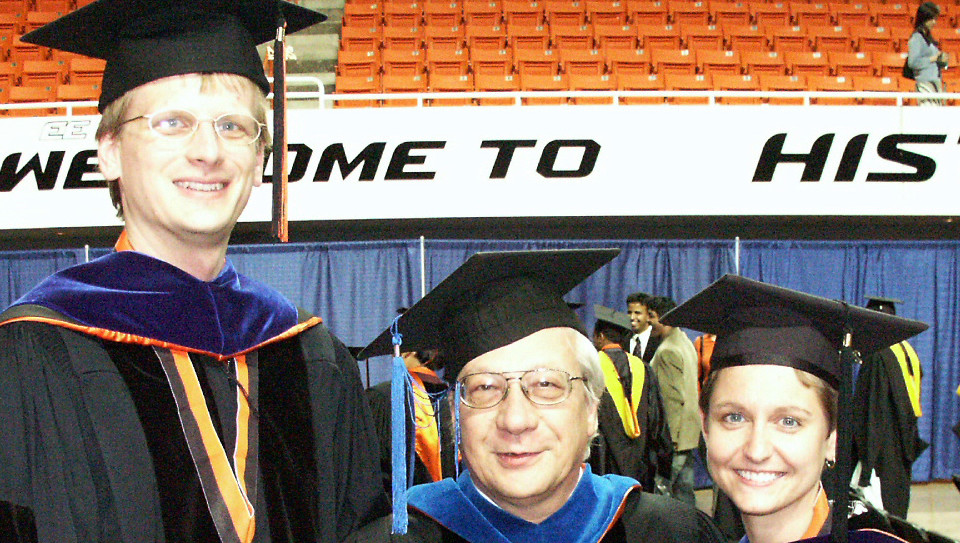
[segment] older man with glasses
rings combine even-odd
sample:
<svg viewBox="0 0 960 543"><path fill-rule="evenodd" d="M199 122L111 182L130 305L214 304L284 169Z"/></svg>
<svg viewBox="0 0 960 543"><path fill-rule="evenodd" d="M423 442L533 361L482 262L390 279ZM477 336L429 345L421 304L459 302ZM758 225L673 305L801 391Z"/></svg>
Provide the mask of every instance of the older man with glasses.
<svg viewBox="0 0 960 543"><path fill-rule="evenodd" d="M450 399L455 415L455 432L463 467L457 478L414 487L407 493L409 518L408 534L391 536L399 541L434 542L617 542L650 541L683 543L721 541L706 515L673 499L642 492L635 480L615 475L596 476L585 463L591 440L596 436L598 399L605 385L596 350L562 296L616 255L616 250L478 253L429 293L367 348L368 354L385 354L397 332L404 348L439 348L447 362L445 378L452 386ZM390 541L390 525L385 519L359 532L355 541Z"/></svg>
<svg viewBox="0 0 960 543"><path fill-rule="evenodd" d="M259 185L271 137L264 127L268 84L255 45L274 36L281 18L292 32L323 20L320 14L279 0L97 0L23 37L25 41L106 60L97 133L98 161L125 227L113 254L50 276L0 316L0 462L0 541L340 542L359 525L386 513L373 431L356 364L345 347L313 316L305 313L273 289L238 273L226 257L229 238L254 186Z"/></svg>

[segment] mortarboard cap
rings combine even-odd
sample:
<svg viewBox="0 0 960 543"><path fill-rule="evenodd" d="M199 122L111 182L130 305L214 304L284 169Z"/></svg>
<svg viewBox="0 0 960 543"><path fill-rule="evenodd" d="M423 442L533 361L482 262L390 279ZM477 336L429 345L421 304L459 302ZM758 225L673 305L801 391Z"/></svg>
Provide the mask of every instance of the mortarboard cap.
<svg viewBox="0 0 960 543"><path fill-rule="evenodd" d="M106 60L99 111L128 91L146 83L170 76L194 73L232 73L250 78L267 94L270 90L256 46L275 37L280 8L287 23L287 33L295 32L326 19L321 14L282 0L97 0L23 36L25 42Z"/></svg>
<svg viewBox="0 0 960 543"><path fill-rule="evenodd" d="M869 309L882 312L893 315L896 315L896 309L895 304L902 304L903 300L892 298L872 295L868 295L866 307Z"/></svg>
<svg viewBox="0 0 960 543"><path fill-rule="evenodd" d="M402 338L402 351L439 348L446 364L445 379L454 380L467 362L485 353L514 342L540 330L553 327L571 327L585 334L582 323L561 297L617 255L618 249L581 250L522 251L477 253L398 318L397 326ZM364 358L392 353L392 336L389 327L360 353Z"/></svg>
<svg viewBox="0 0 960 543"><path fill-rule="evenodd" d="M838 353L846 331L852 334L852 347L866 355L924 331L929 326L922 322L898 317L734 275L726 275L661 318L663 324L683 327L718 335L710 364L713 369L739 365L766 364L790 366L818 376L837 388L842 375Z"/></svg>
<svg viewBox="0 0 960 543"><path fill-rule="evenodd" d="M616 326L624 331L631 331L631 326L630 317L625 313L617 311L611 308L600 305L594 305L594 315L597 321L601 321Z"/></svg>

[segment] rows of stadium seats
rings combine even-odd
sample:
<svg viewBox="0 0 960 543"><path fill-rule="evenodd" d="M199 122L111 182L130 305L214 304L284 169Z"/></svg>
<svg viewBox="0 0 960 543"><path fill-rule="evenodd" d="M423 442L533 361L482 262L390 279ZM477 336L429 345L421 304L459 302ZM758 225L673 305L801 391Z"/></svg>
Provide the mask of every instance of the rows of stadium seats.
<svg viewBox="0 0 960 543"><path fill-rule="evenodd" d="M66 101L86 101L98 99L104 66L103 61L57 51L22 42L20 36L94 0L0 0L0 103L24 103ZM0 115L19 116L31 116L63 113L62 109L46 108L40 109L0 110ZM77 108L76 113L96 113L96 108Z"/></svg>
<svg viewBox="0 0 960 543"><path fill-rule="evenodd" d="M862 91L913 92L913 82L898 77L759 74L755 75L731 74L696 74L668 73L664 75L632 73L612 74L571 73L554 75L542 74L511 75L493 74L476 74L454 75L447 74L362 76L345 76L340 79L338 94L387 93L561 91L804 91ZM513 105L517 102L513 97L454 98L448 96L437 98L427 96L423 101L424 106ZM568 97L523 97L521 103L526 105L569 104L612 104L613 97L592 96ZM669 103L683 104L708 103L709 97L620 96L620 104L644 104ZM761 98L720 96L715 103L728 104L803 104L803 98L767 96ZM361 99L338 100L336 107L414 106L418 100L410 98L398 98L379 100ZM820 97L811 99L811 103L831 105L850 104L894 104L896 99L888 98L853 99Z"/></svg>
<svg viewBox="0 0 960 543"><path fill-rule="evenodd" d="M656 76L664 82L669 74L700 75L699 81L712 83L714 74L757 76L761 74L831 77L869 76L899 78L917 3L857 3L757 2L669 0L544 0L491 0L429 1L424 3L347 1L337 71L337 92L392 92L391 76L419 76L423 82L435 76L516 75L521 90L535 90L525 83L526 75L566 76L580 74L619 76L623 71ZM956 56L960 51L960 30L954 28L960 7L946 4L937 32L942 48ZM896 83L905 90L913 90L911 85Z"/></svg>

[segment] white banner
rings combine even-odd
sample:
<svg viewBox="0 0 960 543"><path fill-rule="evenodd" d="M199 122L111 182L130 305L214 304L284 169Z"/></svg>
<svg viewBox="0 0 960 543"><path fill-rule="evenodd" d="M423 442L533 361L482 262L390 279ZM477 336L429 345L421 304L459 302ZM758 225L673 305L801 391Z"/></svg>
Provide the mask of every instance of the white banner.
<svg viewBox="0 0 960 543"><path fill-rule="evenodd" d="M290 117L290 217L291 221L414 218L593 216L752 215L960 215L960 156L960 108L835 106L559 106L292 110ZM3 151L0 170L0 229L118 225L101 176L96 173L95 117L11 118L0 120L0 139ZM256 191L241 221L269 220L271 188L266 183ZM269 159L264 171L273 171Z"/></svg>

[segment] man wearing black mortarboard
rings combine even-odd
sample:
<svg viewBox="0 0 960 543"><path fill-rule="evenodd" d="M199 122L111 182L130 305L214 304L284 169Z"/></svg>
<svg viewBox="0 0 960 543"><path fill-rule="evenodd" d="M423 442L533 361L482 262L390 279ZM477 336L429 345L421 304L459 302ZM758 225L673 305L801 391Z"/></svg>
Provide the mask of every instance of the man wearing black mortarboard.
<svg viewBox="0 0 960 543"><path fill-rule="evenodd" d="M912 464L929 445L919 437L918 419L921 415L921 388L922 368L916 352L905 339L866 358L857 378L854 399L856 405L854 431L854 461L859 463L857 486L864 487L864 494L878 507L900 517L906 517L909 505ZM870 295L866 308L896 316L896 306L901 300Z"/></svg>
<svg viewBox="0 0 960 543"><path fill-rule="evenodd" d="M126 227L112 255L54 274L0 316L0 417L6 425L0 436L0 541L339 542L360 524L385 512L387 504L380 481L375 440L356 365L345 346L313 316L303 312L271 288L238 274L226 256L228 239L253 187L260 184L270 137L265 127L267 82L255 46L273 37L281 12L291 32L323 20L320 14L278 0L98 0L23 37L25 41L106 60L100 107L103 117L97 133L98 161Z"/></svg>
<svg viewBox="0 0 960 543"><path fill-rule="evenodd" d="M673 447L657 376L644 361L624 350L622 346L631 333L631 321L628 315L597 304L594 309L596 321L593 333L593 342L598 351L607 390L602 396L599 407L599 434L591 451L590 463L595 473L601 474L612 473L638 479L645 491L665 493L667 488L657 488L658 479L663 485L670 478Z"/></svg>
<svg viewBox="0 0 960 543"><path fill-rule="evenodd" d="M395 517L370 525L350 541L384 541L502 543L639 542L719 542L719 535L706 516L694 508L667 497L641 492L637 480L615 475L597 476L585 462L597 427L597 406L605 385L597 354L576 316L561 297L617 254L616 250L576 250L476 254L398 319L395 331L387 330L366 348L370 356L389 353L392 338L403 340L398 350L440 348L445 360L445 377L452 386L451 404L462 467L458 477L413 487L400 496L409 506L395 510ZM390 536L392 522L398 535Z"/></svg>

